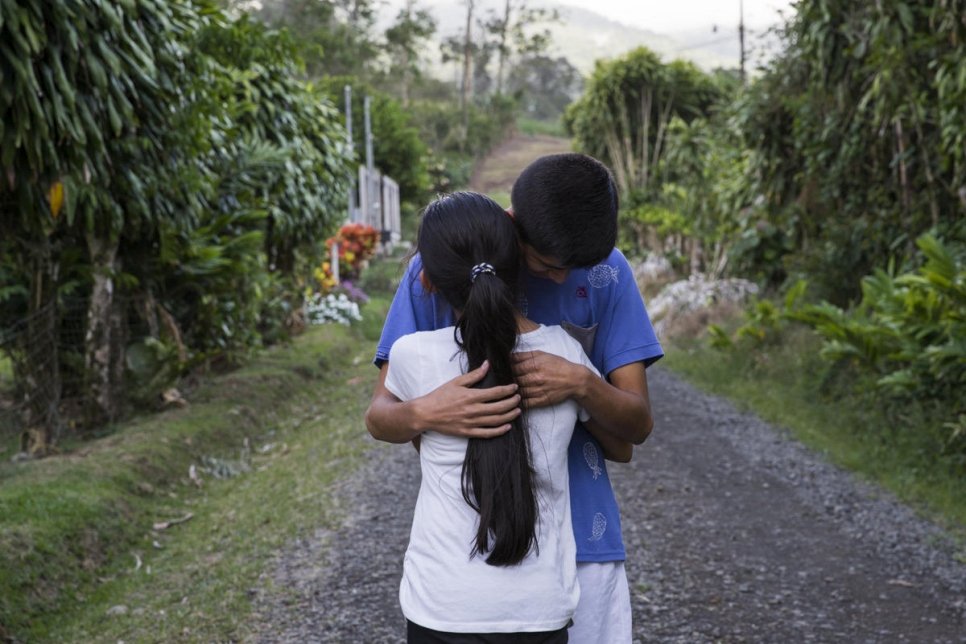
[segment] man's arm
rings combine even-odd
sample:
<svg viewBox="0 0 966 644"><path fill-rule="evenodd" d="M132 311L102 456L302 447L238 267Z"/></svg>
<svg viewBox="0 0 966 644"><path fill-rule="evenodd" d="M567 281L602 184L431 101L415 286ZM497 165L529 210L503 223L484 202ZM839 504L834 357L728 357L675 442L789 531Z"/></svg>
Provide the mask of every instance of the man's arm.
<svg viewBox="0 0 966 644"><path fill-rule="evenodd" d="M584 426L595 439L600 446L605 459L616 462L623 463L627 463L632 461L634 444L615 437L604 429L604 428L591 417L587 422L583 423Z"/></svg>
<svg viewBox="0 0 966 644"><path fill-rule="evenodd" d="M540 351L518 353L514 355L517 378L528 406L539 407L557 404L568 398L572 398L591 415L598 432L588 425L595 437L600 441L599 433L627 443L642 444L649 435L653 426L644 362L634 362L617 368L610 372L605 381L583 365L573 363L561 357Z"/></svg>
<svg viewBox="0 0 966 644"><path fill-rule="evenodd" d="M514 384L476 390L472 386L483 379L488 369L487 363L442 385L424 396L403 402L386 389L385 382L389 362L384 362L365 417L366 426L373 438L394 443L404 443L412 440L429 429L446 434L471 438L490 438L503 434L511 428L510 422L520 414L520 397Z"/></svg>

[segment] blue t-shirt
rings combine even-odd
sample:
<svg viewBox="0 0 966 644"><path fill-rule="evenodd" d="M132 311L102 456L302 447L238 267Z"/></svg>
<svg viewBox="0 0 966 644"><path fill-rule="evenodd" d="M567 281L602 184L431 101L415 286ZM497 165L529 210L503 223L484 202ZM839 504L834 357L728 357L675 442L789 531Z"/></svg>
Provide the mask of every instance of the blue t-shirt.
<svg viewBox="0 0 966 644"><path fill-rule="evenodd" d="M603 263L588 269L571 269L563 284L527 274L521 308L527 317L538 323L563 326L581 344L595 366L604 374L631 363L642 361L647 366L664 355L648 317L631 269L623 255L616 248ZM621 535L619 511L609 479L602 451L598 443L579 422L569 446L569 466L572 518L579 562L623 561L626 556ZM417 255L411 262L395 295L382 332L375 359L377 366L387 360L393 343L401 336L418 331L433 330L454 324L454 313L442 297L425 291L418 278L422 263Z"/></svg>

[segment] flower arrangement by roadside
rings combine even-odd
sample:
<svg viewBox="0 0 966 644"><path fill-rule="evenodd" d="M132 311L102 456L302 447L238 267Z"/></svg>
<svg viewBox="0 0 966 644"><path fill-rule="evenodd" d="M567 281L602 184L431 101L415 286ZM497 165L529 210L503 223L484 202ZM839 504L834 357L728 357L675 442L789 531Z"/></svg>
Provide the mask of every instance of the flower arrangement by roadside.
<svg viewBox="0 0 966 644"><path fill-rule="evenodd" d="M379 238L379 233L374 227L359 223L344 224L336 235L326 240L327 258L331 257L331 251L334 244L338 243L339 271L340 280L356 281L375 252ZM331 292L336 286L331 263L328 259L315 271L315 276L320 285L321 290L326 293Z"/></svg>
<svg viewBox="0 0 966 644"><path fill-rule="evenodd" d="M305 301L306 320L311 324L339 323L347 326L362 319L358 304L350 299L343 293L337 295L332 293L327 294L315 293Z"/></svg>
<svg viewBox="0 0 966 644"><path fill-rule="evenodd" d="M338 323L348 325L361 319L359 305L368 302L368 296L354 284L368 264L368 260L374 255L379 238L379 232L371 226L357 223L343 225L338 233L326 241L327 257L331 258L333 245L338 243L339 270L340 282L336 283L331 263L327 258L314 272L319 291L306 293L305 308L305 318L311 324Z"/></svg>

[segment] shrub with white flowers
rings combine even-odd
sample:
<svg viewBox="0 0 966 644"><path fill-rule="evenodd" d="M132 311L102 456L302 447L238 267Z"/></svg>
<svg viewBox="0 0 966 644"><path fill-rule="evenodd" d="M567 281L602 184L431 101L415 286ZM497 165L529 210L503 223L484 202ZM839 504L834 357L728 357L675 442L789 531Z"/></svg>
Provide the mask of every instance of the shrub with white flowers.
<svg viewBox="0 0 966 644"><path fill-rule="evenodd" d="M312 324L338 323L349 326L352 322L362 320L358 304L349 299L344 293L324 295L317 293L306 301L305 306L306 319Z"/></svg>

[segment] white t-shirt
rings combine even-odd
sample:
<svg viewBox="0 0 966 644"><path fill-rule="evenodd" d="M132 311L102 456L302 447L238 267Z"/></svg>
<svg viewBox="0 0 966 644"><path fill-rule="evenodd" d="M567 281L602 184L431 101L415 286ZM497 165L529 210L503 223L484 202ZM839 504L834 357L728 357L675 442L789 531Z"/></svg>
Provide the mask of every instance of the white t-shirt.
<svg viewBox="0 0 966 644"><path fill-rule="evenodd" d="M460 477L468 440L431 431L423 432L420 443L421 481L400 590L400 604L407 619L426 628L448 632L538 632L565 628L573 614L580 595L576 575L576 552L570 514L567 451L576 420L588 418L573 400L527 412L526 420L531 442L531 457L538 508L537 545L519 565L504 567L487 565L484 555L471 555L480 515L463 500ZM466 359L454 340L454 326L400 337L392 346L385 387L403 401L424 395L466 371ZM559 326L542 326L518 337L517 351L541 350L584 365L597 373L579 344Z"/></svg>

